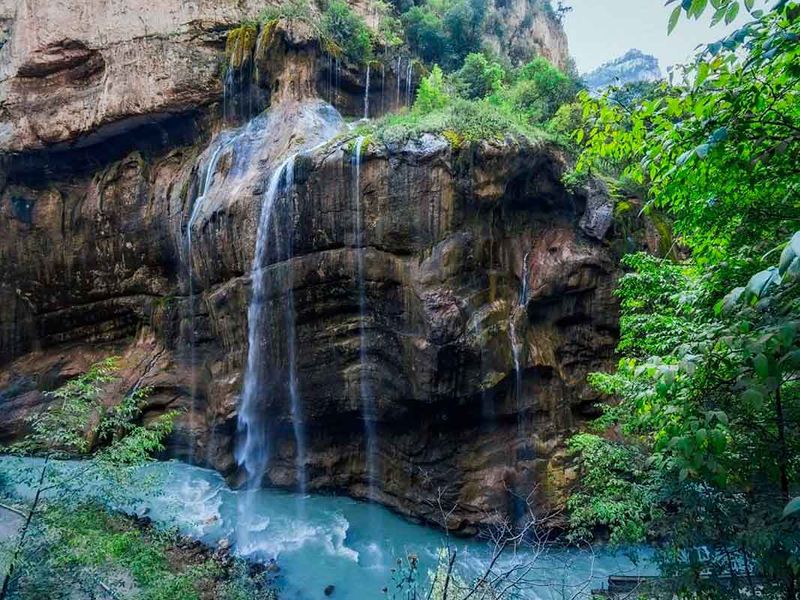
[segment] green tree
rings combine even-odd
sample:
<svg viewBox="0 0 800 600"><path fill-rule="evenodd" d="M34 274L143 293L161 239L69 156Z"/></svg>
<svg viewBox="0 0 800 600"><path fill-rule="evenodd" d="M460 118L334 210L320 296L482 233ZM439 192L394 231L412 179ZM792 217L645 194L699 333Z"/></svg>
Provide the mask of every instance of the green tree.
<svg viewBox="0 0 800 600"><path fill-rule="evenodd" d="M574 441L586 478L571 502L576 533L584 535L595 527L616 528L617 540L653 537L661 542L659 557L665 574L676 577L680 597L726 598L764 596L797 600L800 569L800 540L792 500L798 493L800 442L800 251L797 154L800 149L800 48L800 9L796 2L780 2L769 12L754 10L753 2L685 0L674 8L670 29L682 15L697 19L713 8L712 19L733 21L741 7L752 12L753 21L702 50L682 81L622 99L614 90L601 99L582 95L584 121L574 136L583 146L577 172L631 180L644 190L647 211L657 207L672 220L676 240L690 257L681 262L641 255L625 257L629 272L617 287L622 309L619 367L611 374L593 374L591 384L618 401L595 425L606 436ZM598 460L598 455L619 456L621 444L644 461L621 461L638 467L619 469L620 461ZM640 498L650 498L654 510L644 511ZM639 484L644 497L629 491Z"/></svg>
<svg viewBox="0 0 800 600"><path fill-rule="evenodd" d="M577 82L552 65L544 57L538 57L520 69L515 82L510 91L510 98L515 110L522 112L532 122L543 122L553 117L560 106L571 101L578 91Z"/></svg>
<svg viewBox="0 0 800 600"><path fill-rule="evenodd" d="M499 63L490 61L483 53L469 53L465 59L462 67L455 75L459 93L463 97L470 99L483 98L499 91L506 74L503 68Z"/></svg>
<svg viewBox="0 0 800 600"><path fill-rule="evenodd" d="M419 112L426 113L444 108L449 103L450 99L445 89L444 79L442 70L438 65L434 65L429 75L422 79L417 90L417 95L414 106L414 110Z"/></svg>

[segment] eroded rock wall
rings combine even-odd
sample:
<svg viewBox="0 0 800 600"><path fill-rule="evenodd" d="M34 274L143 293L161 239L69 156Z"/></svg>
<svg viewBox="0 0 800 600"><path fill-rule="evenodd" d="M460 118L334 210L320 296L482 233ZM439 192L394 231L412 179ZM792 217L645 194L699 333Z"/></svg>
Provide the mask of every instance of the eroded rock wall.
<svg viewBox="0 0 800 600"><path fill-rule="evenodd" d="M344 111L364 92L355 76L344 85L329 76L330 63L304 29L288 24L254 52L260 89L271 106L266 113L242 124L224 121L218 70L225 24L251 9L241 3L166 7L162 29L129 25L139 6L87 2L87 13L62 3L46 3L40 21L33 22L34 1L17 8L0 87L0 141L7 153L0 186L0 405L9 418L0 422L0 441L24 434L24 416L46 404L49 391L105 355L121 355L121 380L105 396L111 403L134 384L152 387L146 418L174 409L182 411L168 453L216 468L237 480L236 425L248 346L247 308L252 296L251 267L269 178L286 157L297 151L291 186L277 197L265 267L270 283L265 301L266 327L259 339L269 357L270 382L255 399L266 416L271 452L264 482L294 488L298 483L298 460L288 392L287 306L291 305L298 388L307 445L303 466L309 489L333 489L382 502L412 517L438 522L438 502L456 507L447 526L464 531L518 511L528 496L541 511L562 503L572 477L563 442L591 412L596 398L585 384L586 373L608 365L616 338L616 306L611 293L617 270L606 240L608 206L596 189L572 195L559 182L566 162L557 147L514 140L453 147L444 137L430 135L389 146L367 138L356 170L354 139L327 98ZM365 418L376 433L376 485L369 484ZM64 40L49 27L67 14L87 31ZM168 68L153 64L157 55L178 61ZM364 414L364 389L371 395L371 412ZM108 24L107 38L98 37L97 22ZM83 23L94 9L95 28ZM358 262L363 258L363 301Z"/></svg>

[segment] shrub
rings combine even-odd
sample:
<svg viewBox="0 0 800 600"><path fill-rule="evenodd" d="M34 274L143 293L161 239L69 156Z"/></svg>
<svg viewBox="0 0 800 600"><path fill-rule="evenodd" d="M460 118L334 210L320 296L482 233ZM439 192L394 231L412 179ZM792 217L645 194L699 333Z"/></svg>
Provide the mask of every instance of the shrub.
<svg viewBox="0 0 800 600"><path fill-rule="evenodd" d="M444 108L449 103L450 99L445 89L443 74L441 68L435 64L429 75L421 80L417 91L417 95L414 107L416 110L425 113Z"/></svg>
<svg viewBox="0 0 800 600"><path fill-rule="evenodd" d="M269 6L263 9L259 14L258 20L262 23L280 19L294 19L298 20L311 21L312 17L312 11L308 0L287 0L276 6Z"/></svg>
<svg viewBox="0 0 800 600"><path fill-rule="evenodd" d="M456 74L456 82L460 96L470 99L483 98L500 90L505 76L505 72L502 66L495 62L490 62L485 55L478 53L470 53L466 58L462 67Z"/></svg>
<svg viewBox="0 0 800 600"><path fill-rule="evenodd" d="M322 33L336 44L346 59L354 63L366 63L372 58L372 44L369 31L363 19L352 11L348 4L342 0L333 0L322 15Z"/></svg>
<svg viewBox="0 0 800 600"><path fill-rule="evenodd" d="M577 82L552 65L545 58L538 57L519 70L516 81L510 89L507 96L504 100L510 103L515 111L521 112L531 123L541 123L553 117L560 106L574 99L579 89Z"/></svg>

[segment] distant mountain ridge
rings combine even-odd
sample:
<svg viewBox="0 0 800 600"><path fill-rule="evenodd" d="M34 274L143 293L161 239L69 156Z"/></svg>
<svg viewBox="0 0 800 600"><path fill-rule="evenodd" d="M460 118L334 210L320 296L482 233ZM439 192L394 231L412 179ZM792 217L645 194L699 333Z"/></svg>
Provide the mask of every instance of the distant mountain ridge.
<svg viewBox="0 0 800 600"><path fill-rule="evenodd" d="M631 49L622 56L607 62L583 77L588 88L592 91L598 91L610 86L643 81L656 81L662 78L662 75L658 60L654 56L646 54L637 49Z"/></svg>

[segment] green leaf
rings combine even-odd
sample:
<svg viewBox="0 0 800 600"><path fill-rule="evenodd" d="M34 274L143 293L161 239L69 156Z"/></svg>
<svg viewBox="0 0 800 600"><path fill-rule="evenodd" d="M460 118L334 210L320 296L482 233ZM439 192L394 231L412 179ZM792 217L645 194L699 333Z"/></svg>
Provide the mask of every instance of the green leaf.
<svg viewBox="0 0 800 600"><path fill-rule="evenodd" d="M682 10L681 6L677 6L673 11L670 16L668 24L668 34L671 34L675 28L677 24Z"/></svg>
<svg viewBox="0 0 800 600"><path fill-rule="evenodd" d="M795 370L800 369L800 350L793 350L784 356L780 361L782 366L791 370Z"/></svg>
<svg viewBox="0 0 800 600"><path fill-rule="evenodd" d="M736 18L738 14L739 10L739 6L738 2L732 2L725 15L725 20L726 24L732 23Z"/></svg>
<svg viewBox="0 0 800 600"><path fill-rule="evenodd" d="M789 243L790 247L792 248L796 255L800 256L800 231L797 231L792 237Z"/></svg>
<svg viewBox="0 0 800 600"><path fill-rule="evenodd" d="M782 514L782 517L785 518L796 515L800 510L800 496L791 500L785 507Z"/></svg>
<svg viewBox="0 0 800 600"><path fill-rule="evenodd" d="M727 6L722 6L716 10L712 18L711 22L711 26L717 25L724 17L727 11Z"/></svg>
<svg viewBox="0 0 800 600"><path fill-rule="evenodd" d="M677 159L676 163L678 166L682 166L690 158L694 155L694 150L690 150L686 152L685 152Z"/></svg>
<svg viewBox="0 0 800 600"><path fill-rule="evenodd" d="M759 391L753 388L749 388L743 393L741 397L744 402L749 405L756 406L760 406L763 404L764 398L763 394Z"/></svg>
<svg viewBox="0 0 800 600"><path fill-rule="evenodd" d="M710 71L710 67L709 63L705 62L701 62L698 67L697 72L697 76L695 80L695 87L699 88L707 78Z"/></svg>
<svg viewBox="0 0 800 600"><path fill-rule="evenodd" d="M781 255L778 268L781 275L785 273L797 255L790 243L784 249Z"/></svg>
<svg viewBox="0 0 800 600"><path fill-rule="evenodd" d="M771 267L768 269L760 272L751 277L746 287L746 291L751 294L756 298L760 298L774 285L780 282L780 275L777 268Z"/></svg>
<svg viewBox="0 0 800 600"><path fill-rule="evenodd" d="M769 376L769 362L767 358L763 353L759 353L754 357L753 361L755 370L758 376L762 378L765 378Z"/></svg>
<svg viewBox="0 0 800 600"><path fill-rule="evenodd" d="M696 147L694 151L699 158L703 159L707 156L710 149L710 146L707 142Z"/></svg>

